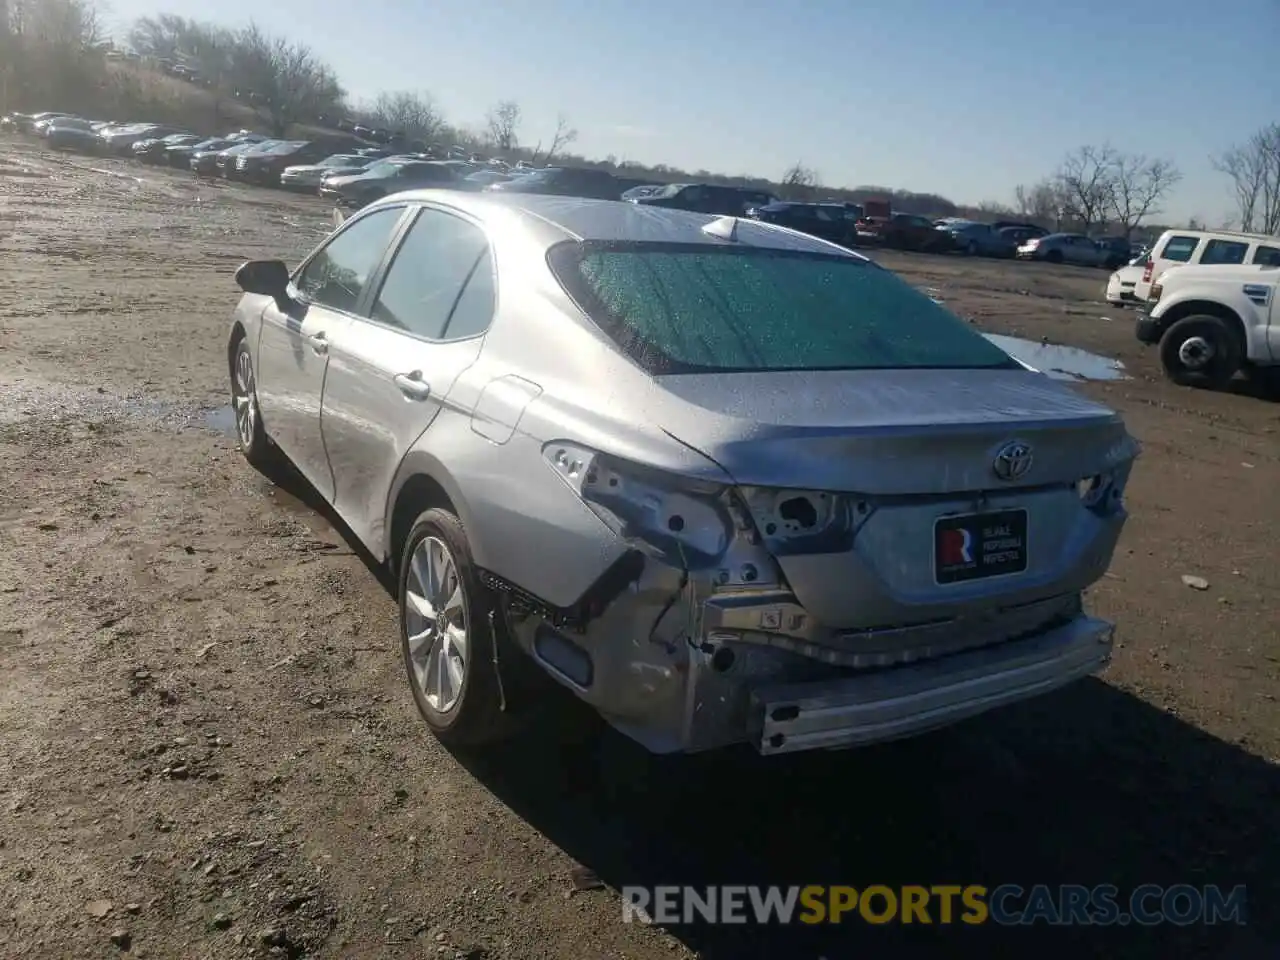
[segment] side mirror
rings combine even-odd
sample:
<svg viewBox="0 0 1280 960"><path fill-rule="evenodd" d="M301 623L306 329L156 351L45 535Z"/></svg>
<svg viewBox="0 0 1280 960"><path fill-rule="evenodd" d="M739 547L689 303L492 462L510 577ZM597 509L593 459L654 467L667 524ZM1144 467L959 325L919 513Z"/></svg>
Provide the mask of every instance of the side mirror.
<svg viewBox="0 0 1280 960"><path fill-rule="evenodd" d="M281 260L259 260L246 262L235 272L235 281L247 293L269 296L278 301L286 299L290 277L287 265Z"/></svg>

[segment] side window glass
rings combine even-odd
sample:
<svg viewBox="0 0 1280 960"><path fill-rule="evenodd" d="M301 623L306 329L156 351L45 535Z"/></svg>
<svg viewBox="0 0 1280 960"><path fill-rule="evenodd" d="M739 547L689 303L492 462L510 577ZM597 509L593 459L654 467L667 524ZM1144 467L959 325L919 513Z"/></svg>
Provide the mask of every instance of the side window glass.
<svg viewBox="0 0 1280 960"><path fill-rule="evenodd" d="M1238 265L1243 264L1248 250L1248 244L1215 239L1208 242L1200 260L1200 264L1231 265Z"/></svg>
<svg viewBox="0 0 1280 960"><path fill-rule="evenodd" d="M439 339L463 287L477 261L488 250L486 236L478 227L458 217L432 209L423 209L409 230L395 255L372 310L374 320L426 338Z"/></svg>
<svg viewBox="0 0 1280 960"><path fill-rule="evenodd" d="M1199 242L1199 238L1191 236L1174 236L1169 239L1160 255L1160 258L1180 262L1189 262Z"/></svg>
<svg viewBox="0 0 1280 960"><path fill-rule="evenodd" d="M481 255L455 306L446 328L444 338L450 340L460 339L479 334L487 330L493 317L495 296L494 274L491 256L487 248Z"/></svg>
<svg viewBox="0 0 1280 960"><path fill-rule="evenodd" d="M402 207L378 211L359 218L332 238L295 279L295 287L308 301L346 313L354 311L370 275L382 259L392 231L404 212Z"/></svg>
<svg viewBox="0 0 1280 960"><path fill-rule="evenodd" d="M1252 261L1253 264L1268 266L1280 266L1280 248L1259 245L1256 249Z"/></svg>

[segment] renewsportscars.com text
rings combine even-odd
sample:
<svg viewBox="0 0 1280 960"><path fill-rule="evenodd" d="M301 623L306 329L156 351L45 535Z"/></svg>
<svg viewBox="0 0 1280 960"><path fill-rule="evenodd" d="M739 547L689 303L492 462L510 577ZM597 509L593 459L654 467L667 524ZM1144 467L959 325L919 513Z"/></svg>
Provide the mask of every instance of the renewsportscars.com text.
<svg viewBox="0 0 1280 960"><path fill-rule="evenodd" d="M1116 885L1037 885L1029 887L1009 884L991 888L981 885L834 886L774 887L744 886L697 887L622 887L623 922L645 922L669 925L702 923L725 924L833 924L851 922L874 924L1050 925L1067 926L1246 924L1246 892L1244 886L1142 885L1125 894Z"/></svg>

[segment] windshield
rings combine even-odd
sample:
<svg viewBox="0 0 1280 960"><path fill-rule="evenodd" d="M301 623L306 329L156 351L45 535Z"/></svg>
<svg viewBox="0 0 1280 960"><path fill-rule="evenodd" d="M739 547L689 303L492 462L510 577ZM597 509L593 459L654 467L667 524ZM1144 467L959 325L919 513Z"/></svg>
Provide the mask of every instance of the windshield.
<svg viewBox="0 0 1280 960"><path fill-rule="evenodd" d="M708 373L801 370L914 369L1017 369L1019 364L953 314L889 271L851 257L757 248L713 247L703 244L565 244L552 253L553 268L568 291L624 353L651 374Z"/></svg>
<svg viewBox="0 0 1280 960"><path fill-rule="evenodd" d="M669 184L654 195L660 197L674 197L683 189L688 185L686 184Z"/></svg>
<svg viewBox="0 0 1280 960"><path fill-rule="evenodd" d="M368 158L358 156L336 155L328 158L321 162L318 166L329 167L364 167L371 164L372 160Z"/></svg>

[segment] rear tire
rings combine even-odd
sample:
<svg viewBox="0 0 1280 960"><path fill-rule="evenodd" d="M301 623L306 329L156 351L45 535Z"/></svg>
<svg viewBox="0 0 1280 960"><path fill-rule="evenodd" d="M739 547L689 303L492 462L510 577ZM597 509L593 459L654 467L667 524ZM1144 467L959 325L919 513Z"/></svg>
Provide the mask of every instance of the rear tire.
<svg viewBox="0 0 1280 960"><path fill-rule="evenodd" d="M494 650L512 650L503 633L504 620L497 596L480 581L462 524L454 514L443 508L430 508L416 519L405 541L398 568L401 650L412 694L423 720L439 740L449 746L483 747L505 739L514 731L510 715L503 710L504 691L499 682Z"/></svg>
<svg viewBox="0 0 1280 960"><path fill-rule="evenodd" d="M1235 330L1220 317L1209 315L1194 315L1175 322L1162 336L1159 347L1161 363L1168 379L1178 385L1215 389L1224 387L1242 366L1244 349Z"/></svg>

